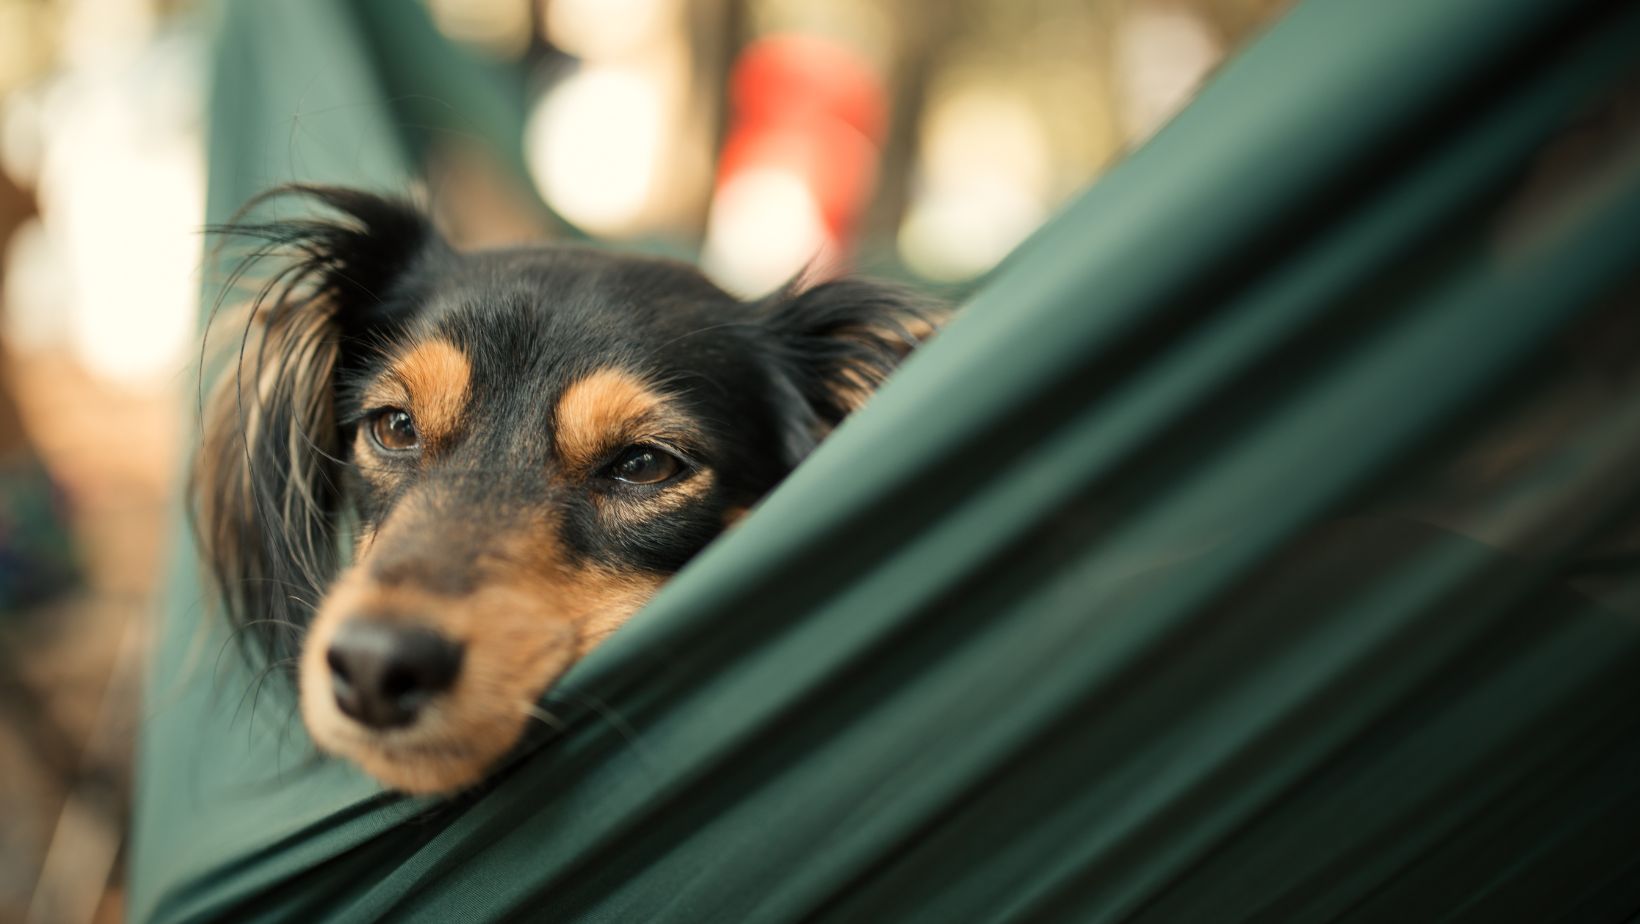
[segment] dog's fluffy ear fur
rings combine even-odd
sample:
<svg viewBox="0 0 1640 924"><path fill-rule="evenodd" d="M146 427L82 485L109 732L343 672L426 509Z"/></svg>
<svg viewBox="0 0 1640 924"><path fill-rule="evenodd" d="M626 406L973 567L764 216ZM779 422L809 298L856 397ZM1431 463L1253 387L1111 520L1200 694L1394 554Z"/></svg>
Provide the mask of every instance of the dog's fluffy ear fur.
<svg viewBox="0 0 1640 924"><path fill-rule="evenodd" d="M194 523L223 606L250 651L271 664L293 659L313 608L339 565L341 435L336 416L334 386L344 367L390 332L395 317L394 285L416 261L435 259L444 247L419 209L406 203L346 189L300 186L278 189L248 204L243 215L273 199L295 198L331 213L329 217L255 223L245 221L212 230L253 245L230 275L223 297L265 260L275 267L248 306L248 318L223 347L227 358L205 412L204 432L193 474Z"/></svg>
<svg viewBox="0 0 1640 924"><path fill-rule="evenodd" d="M945 317L941 305L900 286L866 279L840 279L800 291L791 286L768 298L763 307L765 322L774 339L775 375L788 424L784 440L789 464L800 462L842 419L862 405L912 350L931 336Z"/></svg>

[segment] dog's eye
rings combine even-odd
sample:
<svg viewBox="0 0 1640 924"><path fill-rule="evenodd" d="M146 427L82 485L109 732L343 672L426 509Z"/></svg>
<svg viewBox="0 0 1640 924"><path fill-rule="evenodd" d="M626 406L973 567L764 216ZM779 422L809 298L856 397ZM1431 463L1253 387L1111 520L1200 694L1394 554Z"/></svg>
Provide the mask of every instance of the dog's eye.
<svg viewBox="0 0 1640 924"><path fill-rule="evenodd" d="M411 450L419 447L419 435L408 412L397 408L387 408L377 413L370 422L370 431L375 442L384 450L395 452Z"/></svg>
<svg viewBox="0 0 1640 924"><path fill-rule="evenodd" d="M635 445L624 451L607 470L609 477L629 484L644 485L658 484L674 477L683 470L683 463L675 456L654 446Z"/></svg>

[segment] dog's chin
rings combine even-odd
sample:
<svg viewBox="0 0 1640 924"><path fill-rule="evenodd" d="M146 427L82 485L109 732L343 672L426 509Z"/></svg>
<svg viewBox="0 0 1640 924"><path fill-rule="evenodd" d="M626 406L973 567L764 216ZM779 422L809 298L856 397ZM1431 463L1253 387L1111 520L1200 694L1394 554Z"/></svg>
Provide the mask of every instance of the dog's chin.
<svg viewBox="0 0 1640 924"><path fill-rule="evenodd" d="M388 788L414 795L446 794L475 785L520 741L530 717L525 709L512 716L493 715L479 728L454 721L438 703L429 704L422 716L406 727L384 730L371 729L343 715L329 699L328 684L310 684L303 677L301 707L304 722L315 745L324 752L349 761Z"/></svg>
<svg viewBox="0 0 1640 924"><path fill-rule="evenodd" d="M304 721L316 746L326 753L347 760L387 788L414 795L445 794L471 786L481 780L494 764L515 744L522 731L522 720L512 735L483 739L433 731L425 718L410 727L383 732L372 730L339 715L314 715L304 703Z"/></svg>
<svg viewBox="0 0 1640 924"><path fill-rule="evenodd" d="M377 739L348 742L327 750L352 762L387 788L412 795L444 795L470 787L482 780L509 748L468 750L474 743L453 739L428 737L423 741L411 732L404 736L405 740L394 740L396 736L373 736Z"/></svg>

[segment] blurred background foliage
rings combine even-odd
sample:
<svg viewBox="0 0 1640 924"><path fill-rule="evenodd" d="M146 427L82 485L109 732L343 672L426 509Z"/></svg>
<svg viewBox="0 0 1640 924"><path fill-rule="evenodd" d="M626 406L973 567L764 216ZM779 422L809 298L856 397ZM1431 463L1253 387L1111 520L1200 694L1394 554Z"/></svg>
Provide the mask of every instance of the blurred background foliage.
<svg viewBox="0 0 1640 924"><path fill-rule="evenodd" d="M450 110L433 92L393 102L407 123L430 111L447 127L423 152L422 178L402 191L424 200L458 242L473 246L549 237L582 237L698 260L726 289L756 296L804 270L819 275L859 269L957 293L990 269L1077 191L1176 113L1217 64L1281 11L1287 0L405 0L372 8L421 18L489 64L522 126L516 151L483 144L477 114ZM194 426L191 373L205 250L206 112L211 96L210 45L220 10L195 0L0 0L0 781L0 920L118 920L137 678L168 535L176 528L178 473ZM266 152L279 178L303 176L305 112L290 112L284 149Z"/></svg>

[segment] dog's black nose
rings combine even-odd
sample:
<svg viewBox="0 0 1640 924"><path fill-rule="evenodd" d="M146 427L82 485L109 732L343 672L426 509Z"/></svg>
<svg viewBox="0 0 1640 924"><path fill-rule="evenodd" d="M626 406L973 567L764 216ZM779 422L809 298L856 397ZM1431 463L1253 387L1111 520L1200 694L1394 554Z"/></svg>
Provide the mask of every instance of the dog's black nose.
<svg viewBox="0 0 1640 924"><path fill-rule="evenodd" d="M365 725L382 729L409 725L429 698L450 688L459 672L464 648L429 629L399 626L365 619L350 619L339 628L326 653L335 699L342 712Z"/></svg>

